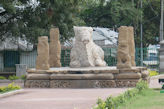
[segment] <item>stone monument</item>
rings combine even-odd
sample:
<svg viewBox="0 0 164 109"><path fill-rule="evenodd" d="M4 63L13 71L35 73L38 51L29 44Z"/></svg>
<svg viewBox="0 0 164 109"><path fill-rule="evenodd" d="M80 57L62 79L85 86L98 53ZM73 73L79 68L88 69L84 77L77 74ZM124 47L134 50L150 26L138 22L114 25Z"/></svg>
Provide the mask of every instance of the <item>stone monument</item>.
<svg viewBox="0 0 164 109"><path fill-rule="evenodd" d="M128 35L129 37L128 29L129 28L125 26L121 26L118 30L119 30L118 47L117 54L117 68L120 69L128 68L131 69L131 57L129 53L130 52L129 49L129 40Z"/></svg>
<svg viewBox="0 0 164 109"><path fill-rule="evenodd" d="M85 67L102 66L106 66L106 62L104 60L104 51L99 46L94 43L92 37L93 29L90 27L78 27L74 26L75 37L75 41L73 47L71 51L71 58L70 67L76 68L79 67Z"/></svg>
<svg viewBox="0 0 164 109"><path fill-rule="evenodd" d="M50 60L49 61L50 67L61 67L60 59L61 51L61 47L59 39L59 29L57 28L51 28L50 31L50 53L49 51Z"/></svg>
<svg viewBox="0 0 164 109"><path fill-rule="evenodd" d="M39 37L38 40L37 52L38 54L36 61L36 69L39 70L49 70L49 50L48 37L46 36L41 36L43 37Z"/></svg>
<svg viewBox="0 0 164 109"><path fill-rule="evenodd" d="M129 52L131 59L131 64L132 66L136 66L135 59L135 48L134 35L134 28L131 26L126 28L128 28L128 32L129 46Z"/></svg>
<svg viewBox="0 0 164 109"><path fill-rule="evenodd" d="M74 68L67 67L53 68L48 69L49 67L48 62L50 61L48 60L49 54L48 39L47 37L43 37L39 38L37 63L37 68L29 69L27 71L28 73L26 77L25 83L25 87L30 88L102 88L125 87L135 87L137 82L142 79L148 81L149 79L149 72L148 72L146 67L132 67L133 63L132 63L131 59L134 56L133 47L129 47L133 45L132 43L134 42L131 36L133 36L132 33L132 28L130 27L123 26L119 28L119 34L118 57L118 62L117 67L112 66L112 67L106 65L104 61L104 53L102 49L94 43L92 39L92 35L93 29L90 27L74 27L75 35L75 42L72 49L71 54L71 61L70 66ZM54 34L55 29L52 29L50 33ZM51 39L51 41L53 40L55 39ZM58 31L57 28L56 31ZM55 40L53 43L54 44ZM53 47L52 48L54 51ZM101 66L99 67L96 66ZM77 68L74 67L79 67Z"/></svg>

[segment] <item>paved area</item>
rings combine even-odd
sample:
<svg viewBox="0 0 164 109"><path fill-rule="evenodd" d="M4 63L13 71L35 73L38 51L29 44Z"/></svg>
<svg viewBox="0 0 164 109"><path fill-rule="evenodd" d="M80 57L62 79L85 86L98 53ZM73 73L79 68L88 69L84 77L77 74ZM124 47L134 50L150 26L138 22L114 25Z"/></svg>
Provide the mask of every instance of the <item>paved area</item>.
<svg viewBox="0 0 164 109"><path fill-rule="evenodd" d="M25 89L25 92L21 94L15 95L5 98L0 99L0 109L91 109L95 104L98 98L100 98L104 99L111 95L114 96L116 96L122 93L129 89L127 88L110 88L108 89ZM151 77L149 87L152 88L161 88L161 86L158 82L158 79L162 76L164 77L164 75L158 75L158 76ZM0 86L3 85L7 85L5 84L0 84Z"/></svg>
<svg viewBox="0 0 164 109"><path fill-rule="evenodd" d="M127 90L127 88L112 88L108 89L25 89L25 92L21 94L10 96L12 97L2 98L0 101L0 109L91 109L92 106L95 105L96 102L98 98L100 98L104 99L111 95L114 96L116 96L123 92Z"/></svg>

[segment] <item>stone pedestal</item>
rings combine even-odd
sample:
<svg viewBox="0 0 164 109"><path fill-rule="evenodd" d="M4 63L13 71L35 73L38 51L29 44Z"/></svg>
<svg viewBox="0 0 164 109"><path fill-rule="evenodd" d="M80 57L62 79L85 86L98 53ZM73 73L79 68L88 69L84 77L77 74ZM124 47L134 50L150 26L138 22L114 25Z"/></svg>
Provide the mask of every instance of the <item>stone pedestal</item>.
<svg viewBox="0 0 164 109"><path fill-rule="evenodd" d="M140 67L133 67L132 69L128 69L120 70L116 69L116 67L100 67L80 68L71 68L66 67L62 68L50 68L50 70L41 70L31 69L27 71L28 73L25 83L25 87L30 88L106 88L125 87L135 87L136 83L141 79L148 80L148 73L146 68Z"/></svg>
<svg viewBox="0 0 164 109"><path fill-rule="evenodd" d="M159 64L160 62L159 68L159 72L164 72L164 40L160 42L159 56L159 62L160 60Z"/></svg>

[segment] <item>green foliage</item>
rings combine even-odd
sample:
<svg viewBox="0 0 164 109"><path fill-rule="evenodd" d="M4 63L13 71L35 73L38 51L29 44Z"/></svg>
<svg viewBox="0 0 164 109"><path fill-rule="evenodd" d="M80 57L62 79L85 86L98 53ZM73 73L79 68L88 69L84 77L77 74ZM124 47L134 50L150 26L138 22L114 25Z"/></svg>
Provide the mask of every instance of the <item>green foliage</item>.
<svg viewBox="0 0 164 109"><path fill-rule="evenodd" d="M147 81L144 81L142 80L136 84L136 89L140 90L138 91L140 92L146 89L148 89L148 85Z"/></svg>
<svg viewBox="0 0 164 109"><path fill-rule="evenodd" d="M17 85L14 85L14 83L13 83L9 84L9 85L4 87L0 87L0 93L4 93L9 91L21 89L21 87Z"/></svg>
<svg viewBox="0 0 164 109"><path fill-rule="evenodd" d="M93 109L115 109L119 107L119 106L124 104L125 103L129 100L136 96L141 94L146 90L148 89L148 85L146 81L140 80L142 81L139 81L136 85L136 87L130 90L129 90L122 94L116 97L109 97L104 101L100 99L98 99L97 103L97 107L96 105Z"/></svg>
<svg viewBox="0 0 164 109"><path fill-rule="evenodd" d="M1 76L0 75L0 80L5 80L6 78L7 77Z"/></svg>
<svg viewBox="0 0 164 109"><path fill-rule="evenodd" d="M26 80L26 75L22 75L20 78L23 80Z"/></svg>
<svg viewBox="0 0 164 109"><path fill-rule="evenodd" d="M8 37L11 37L11 35L7 35L6 33L11 33L13 38L14 37L26 37L26 40L28 40L31 42L36 43L39 36L43 36L44 35L49 36L49 30L51 26L54 26L59 28L61 36L61 40L65 40L73 36L73 25L84 25L85 23L81 20L79 16L78 16L81 10L82 2L82 0L37 0L37 3L32 4L34 5L29 4L30 0L24 0L26 1L20 0L4 0L2 4L1 5L5 10L4 12L0 13L0 17L2 17L6 20L2 21L0 19L0 26L1 24L0 31L0 36L1 40L2 40ZM16 5L20 7L25 6L24 8L20 8L16 7Z"/></svg>
<svg viewBox="0 0 164 109"><path fill-rule="evenodd" d="M16 80L20 78L14 75L13 76L9 76L9 78L7 79L12 80Z"/></svg>
<svg viewBox="0 0 164 109"><path fill-rule="evenodd" d="M140 5L140 0L133 1L133 2L130 0L108 0L110 1L106 1L106 3L102 5L100 2L99 5L97 5L91 6L82 12L81 15L82 19L85 21L86 25L95 27L97 26L102 27L115 28L113 29L117 30L117 28L123 25L128 26L133 26L134 28L135 37L136 47L140 47L141 40L140 39L140 30L141 16L142 14L143 32L143 46L145 47L149 45L150 44L157 44L158 42L157 38L159 37L159 32L160 12L160 0L143 0L143 7L141 10Z"/></svg>
<svg viewBox="0 0 164 109"><path fill-rule="evenodd" d="M148 69L150 70L148 70L149 72L149 76L156 76L160 74L156 71Z"/></svg>
<svg viewBox="0 0 164 109"><path fill-rule="evenodd" d="M137 96L133 98L128 100L128 102L126 102L126 103L122 105L115 109L163 109L164 105L163 100L164 98L163 93L160 93L160 90L156 90L148 89L150 90L146 90L145 89L144 94L137 95Z"/></svg>

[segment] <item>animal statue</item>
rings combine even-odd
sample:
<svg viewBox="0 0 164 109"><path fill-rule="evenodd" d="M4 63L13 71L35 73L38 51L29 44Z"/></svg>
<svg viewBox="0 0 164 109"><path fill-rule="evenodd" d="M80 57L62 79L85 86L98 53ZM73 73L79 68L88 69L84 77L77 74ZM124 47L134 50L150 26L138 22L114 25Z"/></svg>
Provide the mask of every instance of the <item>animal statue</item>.
<svg viewBox="0 0 164 109"><path fill-rule="evenodd" d="M93 29L90 27L80 27L74 26L75 40L73 47L71 51L71 58L70 67L74 68L81 67L87 67L102 66L106 66L106 62L104 60L104 52L101 47L100 47L94 43L92 37Z"/></svg>

